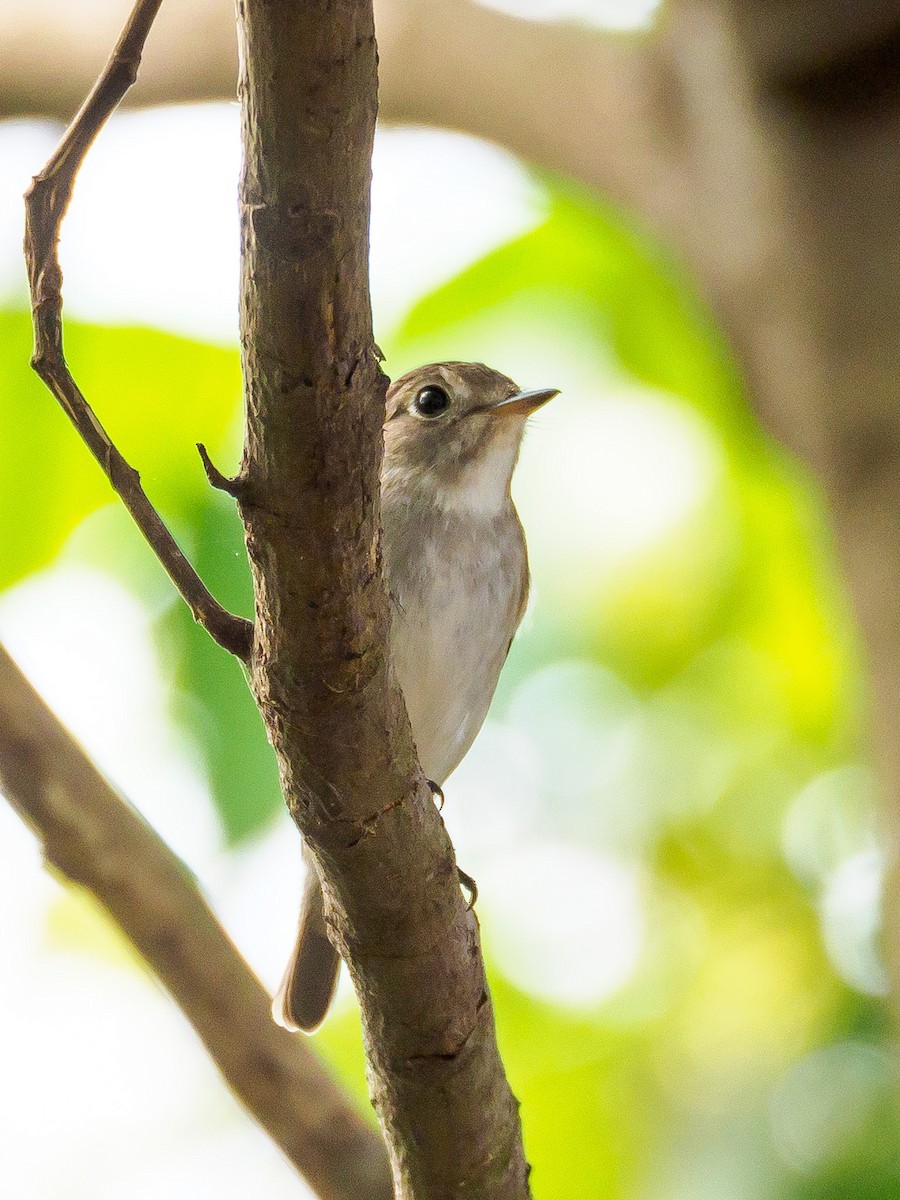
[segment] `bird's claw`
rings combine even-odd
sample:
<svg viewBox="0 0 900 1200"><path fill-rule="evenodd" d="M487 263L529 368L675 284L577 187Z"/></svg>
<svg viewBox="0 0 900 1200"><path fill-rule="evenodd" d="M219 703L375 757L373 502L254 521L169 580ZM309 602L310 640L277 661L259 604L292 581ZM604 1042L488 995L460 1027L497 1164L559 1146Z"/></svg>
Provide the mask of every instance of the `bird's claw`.
<svg viewBox="0 0 900 1200"><path fill-rule="evenodd" d="M458 879L462 887L469 895L468 909L472 909L477 901L478 893L478 886L473 878L457 866ZM432 792L433 798L438 807L439 811L443 810L445 799L443 791L440 785L431 780L426 780Z"/></svg>
<svg viewBox="0 0 900 1200"><path fill-rule="evenodd" d="M478 887L476 881L472 877L457 866L457 871L459 882L463 889L469 893L469 897L468 910L473 909L477 901L478 895Z"/></svg>
<svg viewBox="0 0 900 1200"><path fill-rule="evenodd" d="M440 785L431 780L426 780L427 783L432 792L433 798L438 807L439 811L443 810L445 799L443 791Z"/></svg>

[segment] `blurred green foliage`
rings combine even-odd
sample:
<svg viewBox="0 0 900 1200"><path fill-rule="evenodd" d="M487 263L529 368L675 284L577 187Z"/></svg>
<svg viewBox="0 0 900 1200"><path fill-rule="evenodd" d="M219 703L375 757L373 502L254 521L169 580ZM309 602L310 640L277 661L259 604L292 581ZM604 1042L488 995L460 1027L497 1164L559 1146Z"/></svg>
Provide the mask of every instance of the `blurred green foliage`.
<svg viewBox="0 0 900 1200"><path fill-rule="evenodd" d="M852 972L877 924L839 922L841 870L878 852L865 742L865 690L854 631L845 607L821 499L804 472L761 434L721 336L671 260L622 218L559 180L547 179L550 207L539 227L489 255L419 303L400 327L381 337L393 375L423 360L472 357L546 364L554 353L597 392L607 386L644 388L702 431L724 465L705 500L622 570L596 578L590 528L583 529L583 556L552 579L539 577L535 619L512 653L494 711L551 764L538 786L536 829L556 841L618 854L638 870L647 925L636 966L622 986L596 1004L553 1003L512 980L488 915L483 916L502 1049L523 1114L538 1200L705 1200L887 1200L900 1194L900 1179L883 990L871 973ZM230 502L206 488L192 445L202 439L225 471L236 462L239 407L238 354L146 330L90 328L69 322L66 343L75 375L216 595L239 612L249 613L251 599L239 525ZM274 763L239 668L211 644L170 595L155 565L121 533L91 551L151 605L171 671L173 712L203 752L224 829L235 844L262 828L280 803ZM52 561L80 521L110 498L101 476L27 366L28 322L24 313L0 315L4 468L0 475L0 583L6 587ZM318 1043L362 1099L365 1095L358 1021L345 1011L326 1026ZM605 759L622 744L623 764L610 774Z"/></svg>

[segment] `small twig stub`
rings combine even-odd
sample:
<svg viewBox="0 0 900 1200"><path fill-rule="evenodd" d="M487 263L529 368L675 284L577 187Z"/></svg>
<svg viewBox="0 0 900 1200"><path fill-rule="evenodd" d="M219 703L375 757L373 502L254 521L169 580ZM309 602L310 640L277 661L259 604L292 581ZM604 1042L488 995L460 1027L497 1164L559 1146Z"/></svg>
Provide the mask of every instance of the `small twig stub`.
<svg viewBox="0 0 900 1200"><path fill-rule="evenodd" d="M202 462L207 479L212 487L222 491L236 499L240 496L242 489L242 481L240 477L227 477L213 463L204 444L197 443L197 449Z"/></svg>

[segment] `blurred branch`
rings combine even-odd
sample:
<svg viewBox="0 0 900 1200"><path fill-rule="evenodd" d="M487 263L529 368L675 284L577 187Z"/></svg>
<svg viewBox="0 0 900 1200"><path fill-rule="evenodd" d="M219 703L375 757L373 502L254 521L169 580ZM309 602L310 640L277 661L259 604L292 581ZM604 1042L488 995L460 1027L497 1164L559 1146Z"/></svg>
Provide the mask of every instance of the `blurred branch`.
<svg viewBox="0 0 900 1200"><path fill-rule="evenodd" d="M702 4L680 0L683 36L701 22L717 31L694 65L697 95L706 87L708 108L720 104L724 63L732 76L730 88L740 99L731 120L733 144L753 147L742 176L727 178L711 158L710 169L720 176L720 215L737 248L766 247L764 255L752 256L729 323L749 376L753 397L769 428L813 468L826 491L842 563L864 639L871 678L874 726L885 805L888 874L884 904L885 940L896 1026L900 1028L900 411L900 260L900 7L893 0L856 6L825 0L777 5L774 0L731 0ZM780 21L783 8L791 11L788 25L818 47L792 76L776 63L774 49L783 45ZM737 190L753 187L739 221L729 215ZM844 11L830 34L819 29L838 9ZM698 223L709 219L708 203Z"/></svg>
<svg viewBox="0 0 900 1200"><path fill-rule="evenodd" d="M871 47L892 37L900 20L897 0L801 0L743 0L736 12L743 25L742 38L755 71L761 76L786 83L832 67L835 63L866 51Z"/></svg>
<svg viewBox="0 0 900 1200"><path fill-rule="evenodd" d="M38 837L48 866L91 893L130 940L191 1023L232 1092L273 1139L324 1200L390 1200L393 1190L383 1145L319 1063L306 1041L288 1034L271 1021L269 997L213 915L186 868L139 815L122 800L20 672L4 648L0 647L0 784L9 801Z"/></svg>
<svg viewBox="0 0 900 1200"><path fill-rule="evenodd" d="M107 47L116 42L128 0L110 0L86 5L64 0L0 0L0 114L7 116L30 115L68 122L94 83L103 66ZM155 104L234 98L237 57L233 7L216 0L167 0L149 37L150 56L142 68L140 84L129 98L128 103Z"/></svg>
<svg viewBox="0 0 900 1200"><path fill-rule="evenodd" d="M107 65L46 166L34 179L26 195L25 254L31 292L35 337L34 368L51 390L109 480L197 620L219 644L245 661L251 652L253 624L224 610L207 590L142 489L139 476L118 451L78 387L68 367L63 352L61 273L58 254L59 234L81 163L98 133L136 77L141 53L161 0L138 0Z"/></svg>
<svg viewBox="0 0 900 1200"><path fill-rule="evenodd" d="M521 20L467 0L375 0L381 64L380 102L383 119L456 128L503 144L527 160L565 173L605 192L666 232L692 217L693 158L697 144L683 141L679 58L693 57L680 36L672 42L666 27L651 35L608 34L573 24ZM66 0L0 1L0 114L69 118L98 71L97 49L114 38L118 15L113 4L74 7ZM787 82L889 36L897 24L896 0L815 0L751 0L744 6L745 44L759 70ZM150 36L153 53L129 102L144 105L233 98L236 80L234 27L230 10L215 0L168 0ZM695 25L702 55L709 26L704 12Z"/></svg>
<svg viewBox="0 0 900 1200"><path fill-rule="evenodd" d="M667 64L646 38L604 35L573 24L547 24L517 19L464 0L376 0L376 18L380 55L380 106L383 119L452 127L497 141L535 163L557 169L607 191L629 204L649 193L654 204L671 203L675 158L670 156L665 98L659 94ZM66 0L32 0L28 5L0 0L0 114L45 116L68 120L100 68L96 49L114 39L118 15L110 3L75 8ZM236 47L231 10L215 0L168 0L149 38L152 53L128 102L143 105L234 98L236 79Z"/></svg>
<svg viewBox="0 0 900 1200"><path fill-rule="evenodd" d="M315 857L323 885L330 931L349 967L362 1010L371 1093L389 1145L399 1200L440 1200L463 1196L489 1200L525 1200L530 1195L517 1106L500 1061L476 924L458 885L452 847L416 758L403 700L388 663L389 606L380 570L379 499L386 384L373 340L368 281L368 246L371 158L376 112L376 52L371 1L240 0L239 21L244 162L240 193L242 256L241 332L247 417L244 456L237 486L254 579L258 622L250 681L278 759L286 803Z"/></svg>

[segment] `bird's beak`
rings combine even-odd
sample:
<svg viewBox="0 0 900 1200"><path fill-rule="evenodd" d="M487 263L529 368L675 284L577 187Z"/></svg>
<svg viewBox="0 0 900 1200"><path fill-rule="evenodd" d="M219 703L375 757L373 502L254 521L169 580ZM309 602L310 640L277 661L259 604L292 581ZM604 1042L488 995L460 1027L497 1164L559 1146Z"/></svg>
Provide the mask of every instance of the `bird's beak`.
<svg viewBox="0 0 900 1200"><path fill-rule="evenodd" d="M523 416L528 416L550 400L559 394L559 389L550 388L521 391L490 406L490 410L503 414Z"/></svg>

